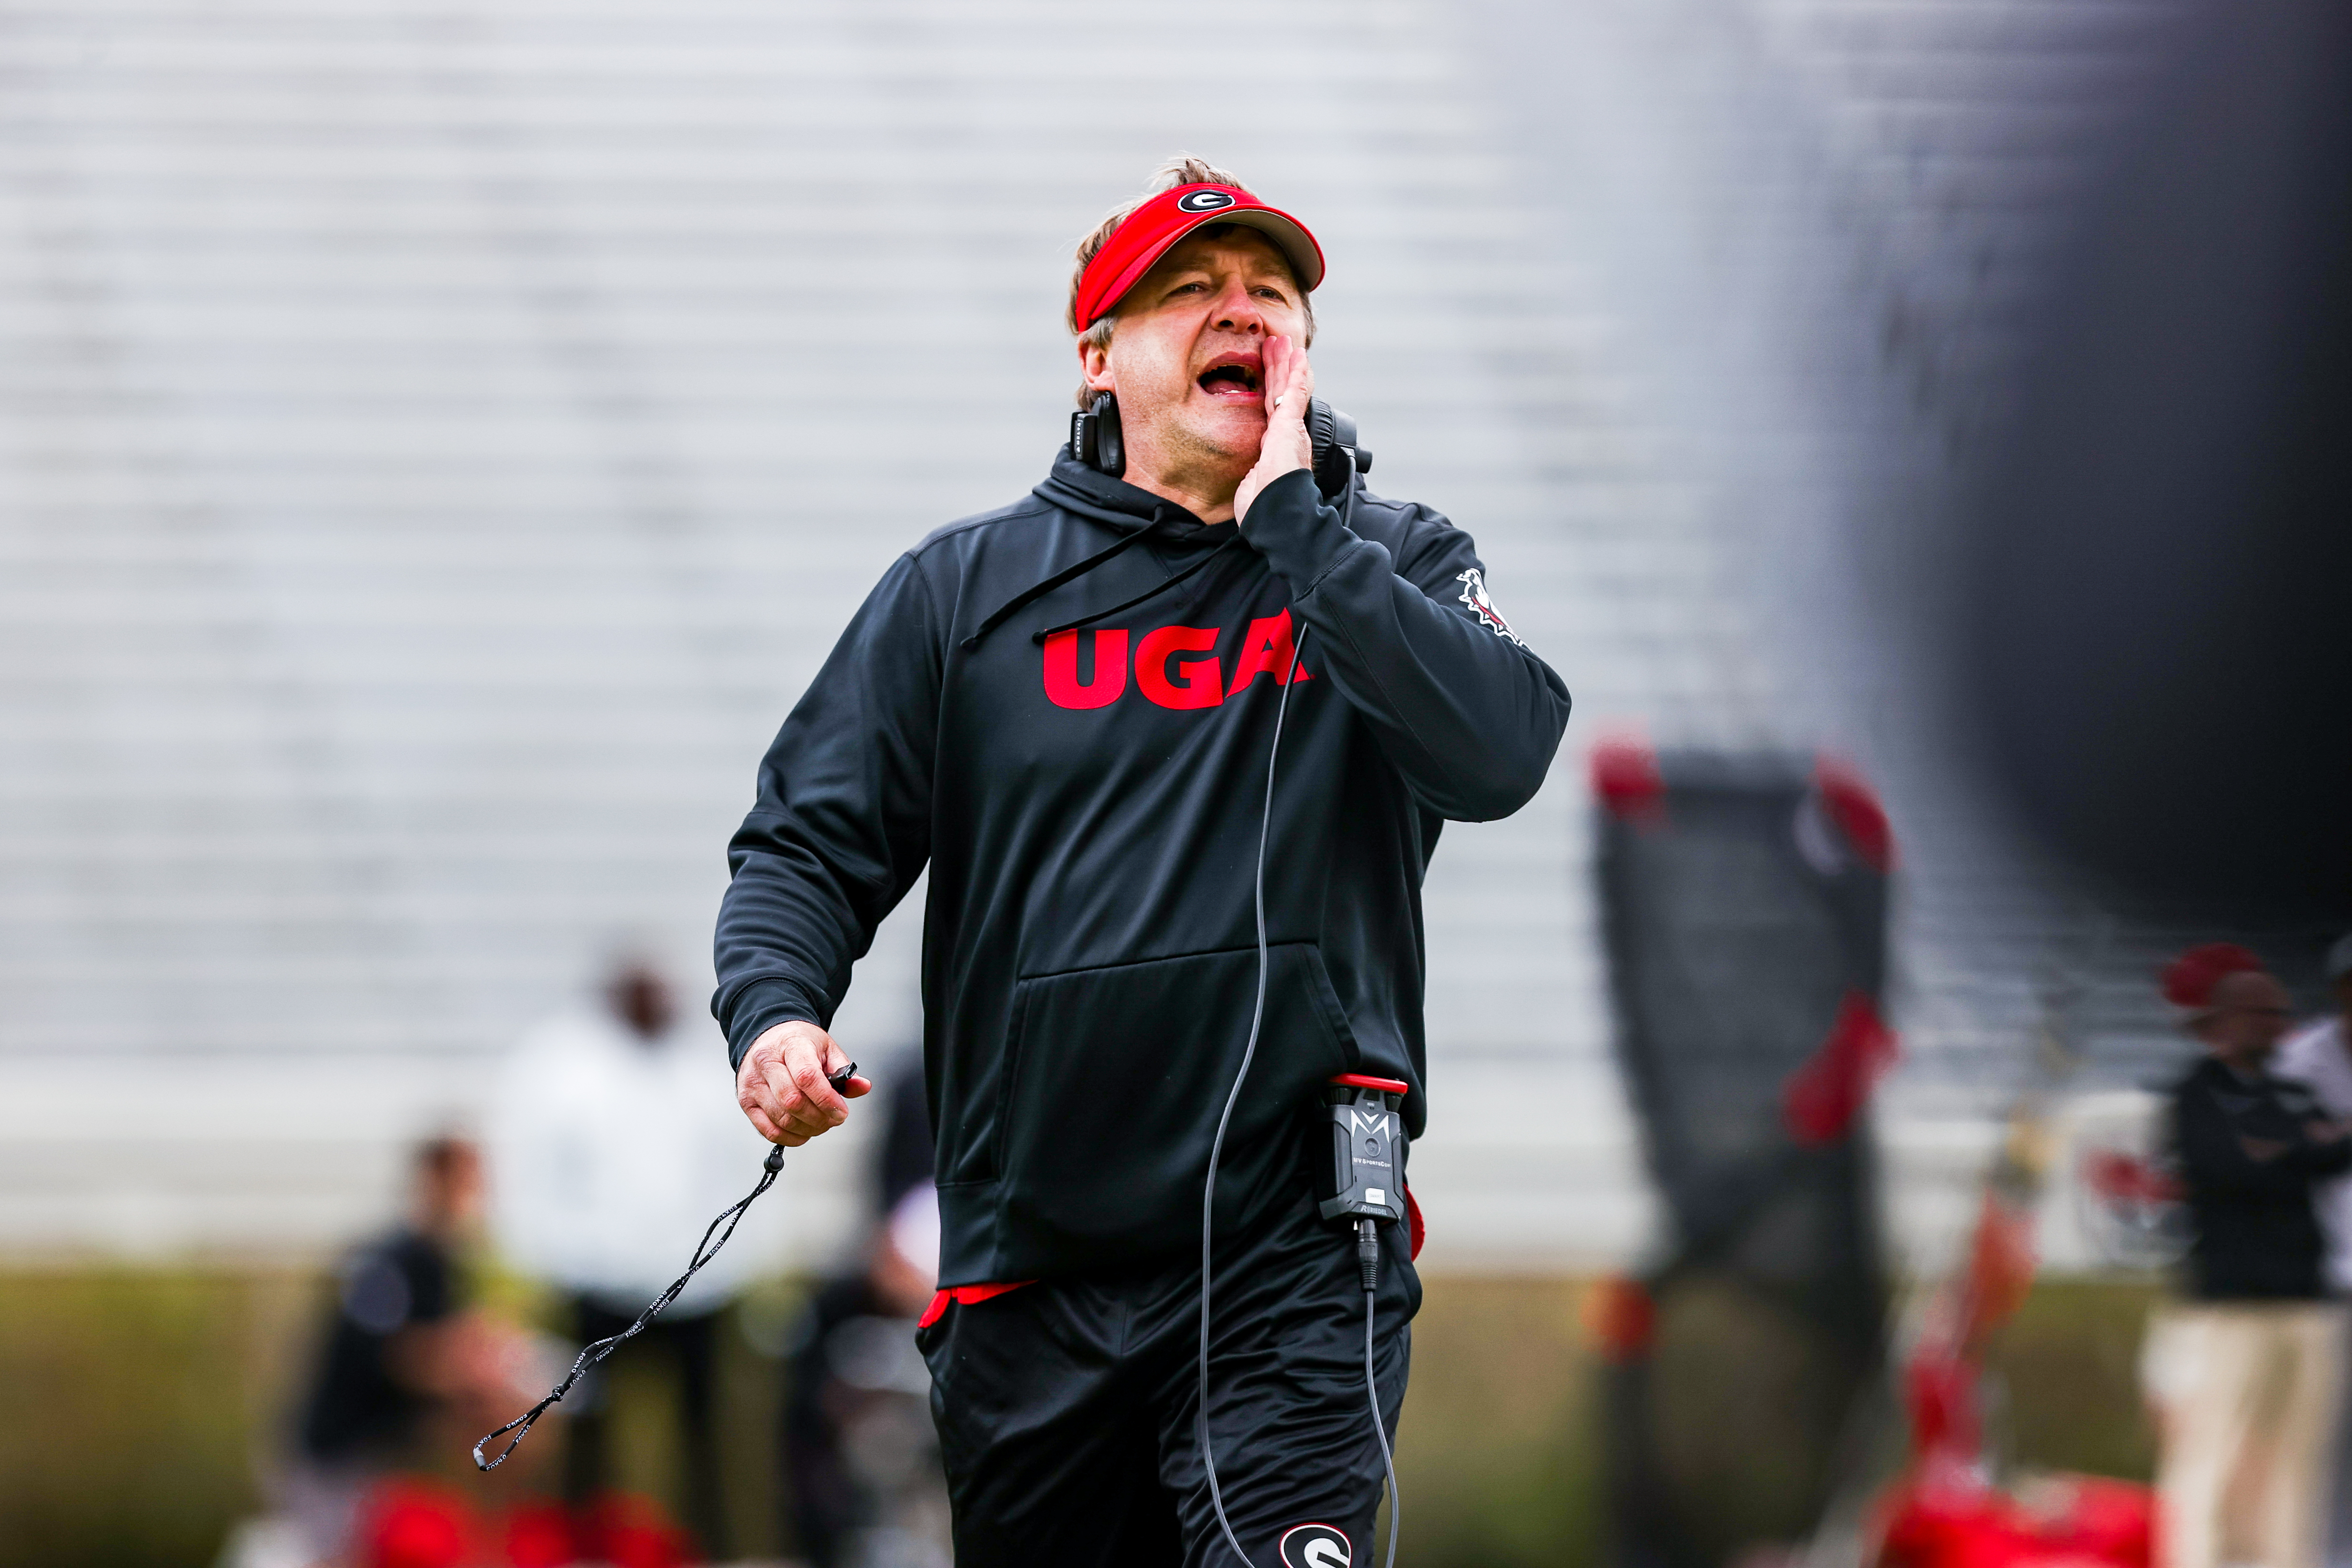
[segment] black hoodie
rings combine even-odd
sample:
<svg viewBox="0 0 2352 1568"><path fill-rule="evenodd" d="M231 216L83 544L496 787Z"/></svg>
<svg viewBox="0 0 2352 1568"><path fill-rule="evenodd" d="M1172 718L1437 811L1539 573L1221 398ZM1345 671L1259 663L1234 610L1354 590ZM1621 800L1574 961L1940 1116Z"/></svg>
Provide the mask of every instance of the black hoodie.
<svg viewBox="0 0 2352 1568"><path fill-rule="evenodd" d="M2186 1279L2190 1296L2202 1300L2318 1299L2326 1295L2324 1275L2325 1236L2312 1203L2315 1184L2352 1168L2352 1141L2315 1142L2307 1135L2306 1124L2328 1119L2305 1085L2258 1072L2252 1079L2242 1077L2215 1057L2201 1058L2173 1091L2170 1130L2193 1228Z"/></svg>
<svg viewBox="0 0 2352 1568"><path fill-rule="evenodd" d="M787 1019L828 1025L877 927L929 865L923 967L927 1073L943 1224L940 1285L1017 1280L1175 1258L1199 1247L1200 1193L1216 1120L1245 1044L1258 974L1251 892L1276 709L1294 651L1294 613L1307 629L1283 730L1265 879L1270 970L1262 1042L1224 1144L1217 1225L1228 1236L1296 1193L1303 1113L1321 1082L1351 1070L1407 1080L1407 1128L1424 1125L1421 881L1444 819L1488 820L1517 811L1540 786L1570 712L1565 686L1494 611L1471 538L1429 510L1354 489L1334 509L1302 470L1269 485L1234 534L1064 454L1028 499L940 530L898 561L866 602L766 755L755 805L730 847L733 879L719 917L715 1008L736 1063L761 1032Z"/></svg>

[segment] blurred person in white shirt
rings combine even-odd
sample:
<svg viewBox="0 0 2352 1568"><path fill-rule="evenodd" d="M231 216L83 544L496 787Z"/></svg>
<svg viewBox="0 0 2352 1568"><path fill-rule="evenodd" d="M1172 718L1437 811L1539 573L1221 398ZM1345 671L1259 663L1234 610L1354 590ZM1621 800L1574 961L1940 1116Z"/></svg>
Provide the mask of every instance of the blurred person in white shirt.
<svg viewBox="0 0 2352 1568"><path fill-rule="evenodd" d="M490 1127L493 1226L503 1250L520 1268L560 1287L570 1298L574 1331L583 1343L618 1334L677 1276L713 1216L743 1195L768 1150L737 1110L724 1043L709 1019L680 1020L669 983L649 962L633 956L615 963L598 1007L569 1011L530 1031L505 1067ZM748 1230L697 1276L676 1302L605 1364L650 1357L667 1363L678 1396L688 1523L706 1553L724 1555L724 1516L719 1491L715 1387L719 1311L764 1260ZM563 1490L569 1502L583 1506L611 1483L611 1440L599 1391L572 1398Z"/></svg>
<svg viewBox="0 0 2352 1568"><path fill-rule="evenodd" d="M2330 1116L2352 1121L2352 934L2347 934L2327 951L2326 968L2336 1010L2309 1021L2286 1037L2279 1048L2274 1070L2278 1076L2303 1083ZM2314 1205L2326 1239L2325 1268L2328 1289L2338 1297L2352 1297L2352 1173L2326 1182L2314 1191ZM2331 1568L2352 1568L2352 1421L2339 1422L2334 1498L2327 1555Z"/></svg>
<svg viewBox="0 0 2352 1568"><path fill-rule="evenodd" d="M2305 1084L2329 1114L2340 1120L2352 1118L2352 934L2346 935L2329 949L2326 968L2337 1011L2309 1021L2288 1036L2280 1047L2273 1072ZM2352 1173L2327 1182L2314 1196L2327 1241L2326 1268L2329 1288L2338 1295L2352 1295Z"/></svg>

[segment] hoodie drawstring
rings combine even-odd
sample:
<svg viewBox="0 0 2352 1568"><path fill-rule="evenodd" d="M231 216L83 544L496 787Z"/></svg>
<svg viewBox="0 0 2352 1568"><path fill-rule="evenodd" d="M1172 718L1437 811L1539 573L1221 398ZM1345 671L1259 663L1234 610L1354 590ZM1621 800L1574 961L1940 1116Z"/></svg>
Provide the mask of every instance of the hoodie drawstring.
<svg viewBox="0 0 2352 1568"><path fill-rule="evenodd" d="M1136 530L1108 548L1023 590L984 618L977 629L961 641L961 647L969 654L993 629L1027 605L1114 559L1144 538L1150 531L1150 524Z"/></svg>
<svg viewBox="0 0 2352 1568"><path fill-rule="evenodd" d="M1023 590L989 615L959 646L969 654L994 629L1028 605L1113 560L1151 533L1160 521L1160 514L1155 513L1152 521L1106 549ZM1233 533L1201 559L1144 594L1118 605L1064 626L1048 627L1034 634L1032 640L1041 643L1055 632L1079 628L1136 606L1182 583L1206 566L1241 537L1237 525Z"/></svg>
<svg viewBox="0 0 2352 1568"><path fill-rule="evenodd" d="M1033 635L1033 641L1041 644L1057 633L1083 628L1139 605L1181 584L1210 564L1230 546L1241 539L1237 525L1234 531L1201 559L1143 594L1113 607L1066 624L1044 628Z"/></svg>

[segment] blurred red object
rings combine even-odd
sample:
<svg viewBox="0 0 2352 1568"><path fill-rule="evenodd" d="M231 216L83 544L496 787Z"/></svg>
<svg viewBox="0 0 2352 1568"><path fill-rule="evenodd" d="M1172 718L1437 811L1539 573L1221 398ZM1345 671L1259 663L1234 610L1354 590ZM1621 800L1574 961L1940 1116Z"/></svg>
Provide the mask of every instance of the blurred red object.
<svg viewBox="0 0 2352 1568"><path fill-rule="evenodd" d="M574 1517L575 1545L581 1558L619 1568L680 1568L699 1561L689 1535L672 1522L654 1500L636 1495L606 1493L595 1499Z"/></svg>
<svg viewBox="0 0 2352 1568"><path fill-rule="evenodd" d="M1877 1504L1880 1568L2151 1568L2155 1494L2146 1486L2098 1477L2053 1475L2012 1493L1993 1485L1984 1462L1978 1387L1986 1344L2021 1304L2036 1270L2031 1210L1987 1192L1962 1275L1951 1282L1905 1370L1904 1391L1912 1430L1911 1463Z"/></svg>
<svg viewBox="0 0 2352 1568"><path fill-rule="evenodd" d="M2096 1195L2110 1202L2157 1205L2175 1203L2185 1199L2185 1189L2177 1178L2150 1162L2117 1151L2094 1151L2086 1154L2082 1163L2082 1181Z"/></svg>
<svg viewBox="0 0 2352 1568"><path fill-rule="evenodd" d="M538 1500L520 1504L509 1511L506 1520L504 1562L511 1568L565 1568L579 1559L571 1517L560 1501Z"/></svg>
<svg viewBox="0 0 2352 1568"><path fill-rule="evenodd" d="M1594 748L1591 760L1593 788L1603 807L1615 816L1647 829L1665 826L1664 784L1655 754L1646 743L1635 738L1622 736L1604 740Z"/></svg>
<svg viewBox="0 0 2352 1568"><path fill-rule="evenodd" d="M1853 766L1832 758L1823 757L1816 763L1815 786L1824 812L1868 868L1883 876L1891 872L1896 858L1890 823L1876 795Z"/></svg>
<svg viewBox="0 0 2352 1568"><path fill-rule="evenodd" d="M2159 973L2162 993L2167 1000L2180 1007L2195 1009L2204 1007L2219 982L2231 973L2262 971L2264 967L2260 958L2247 948L2230 942L2210 942L2188 949L2169 962Z"/></svg>
<svg viewBox="0 0 2352 1568"><path fill-rule="evenodd" d="M652 1499L628 1494L604 1494L575 1513L551 1500L521 1500L499 1517L485 1516L461 1492L425 1479L397 1476L375 1487L362 1506L354 1540L359 1568L567 1568L575 1563L593 1563L612 1568L685 1568L699 1561L691 1540Z"/></svg>
<svg viewBox="0 0 2352 1568"><path fill-rule="evenodd" d="M2149 1563L2154 1556L2156 1517L2154 1491L2144 1485L2092 1476L2054 1477L2045 1487L2065 1489L2063 1508L2044 1509L2038 1490L2027 1497L2027 1509L2041 1523L2040 1536L2078 1555L2102 1562L2134 1566Z"/></svg>
<svg viewBox="0 0 2352 1568"><path fill-rule="evenodd" d="M1783 1090L1783 1119L1791 1135L1801 1146L1819 1146L1843 1137L1866 1102L1877 1079L1895 1060L1898 1048L1897 1036L1884 1023L1870 995L1852 989L1844 995L1829 1034L1820 1047L1789 1077Z"/></svg>
<svg viewBox="0 0 2352 1568"><path fill-rule="evenodd" d="M2030 1290L2039 1265L2033 1240L2033 1215L2030 1210L2012 1206L1989 1192L1985 1196L1971 1248L1966 1319L1962 1330L1962 1342L1971 1354L2016 1312Z"/></svg>
<svg viewBox="0 0 2352 1568"><path fill-rule="evenodd" d="M1964 1468L1972 1465L1981 1449L1982 1432L1976 1397L1977 1369L1958 1358L1922 1355L1916 1357L1906 1370L1904 1392L1911 1423L1915 1468L1939 1469L1949 1464Z"/></svg>
<svg viewBox="0 0 2352 1568"><path fill-rule="evenodd" d="M2050 1477L2021 1500L1986 1486L1918 1479L1897 1489L1885 1505L1880 1568L2059 1568L2060 1564L2097 1565L2101 1568L2148 1568L2153 1555L2154 1498L2149 1488L2127 1482L2087 1476Z"/></svg>
<svg viewBox="0 0 2352 1568"><path fill-rule="evenodd" d="M361 1505L354 1537L356 1554L363 1568L481 1568L497 1561L485 1551L481 1521L466 1499L453 1490L418 1477L393 1477L373 1488Z"/></svg>
<svg viewBox="0 0 2352 1568"><path fill-rule="evenodd" d="M1587 1334L1599 1354L1608 1362L1622 1364L1648 1354L1655 1335L1656 1310L1654 1300L1641 1281L1619 1275L1600 1280L1584 1300L1582 1315Z"/></svg>

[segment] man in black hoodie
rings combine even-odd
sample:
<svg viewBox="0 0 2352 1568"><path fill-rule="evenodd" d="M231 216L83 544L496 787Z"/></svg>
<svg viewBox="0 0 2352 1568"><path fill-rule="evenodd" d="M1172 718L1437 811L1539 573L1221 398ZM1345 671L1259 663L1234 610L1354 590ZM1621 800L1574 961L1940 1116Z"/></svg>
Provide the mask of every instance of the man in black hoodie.
<svg viewBox="0 0 2352 1568"><path fill-rule="evenodd" d="M2164 1445L2158 1484L2168 1558L2173 1568L2220 1568L2231 1562L2261 1563L2266 1568L2320 1568L2326 1509L2326 1458L2334 1430L2343 1358L2340 1310L2325 1297L2322 1231L2313 1206L2314 1185L2352 1166L2352 1142L2303 1086L2272 1076L2269 1060L2293 1017L2286 992L2251 952L2231 943L2209 943L2182 953L2164 972L2165 991L2208 1051L2173 1091L2170 1132L2193 1230L2184 1281L2189 1299L2157 1314L2143 1357Z"/></svg>
<svg viewBox="0 0 2352 1568"><path fill-rule="evenodd" d="M1508 816L1540 786L1569 714L1565 687L1495 610L1472 540L1436 513L1313 472L1308 295L1324 272L1313 237L1218 170L1184 159L1081 245L1070 299L1087 406L1115 395L1125 456L1090 463L1066 445L1031 496L933 532L887 573L767 753L718 927L716 1013L729 1035L745 1113L769 1139L795 1145L841 1122L866 1083L826 1084L849 1058L824 1031L876 928L927 866L924 1057L943 1225L939 1298L920 1331L953 1499L960 1563L1130 1564L1226 1560L1202 1436L1237 1540L1254 1563L1345 1564L1370 1535L1383 1466L1365 1401L1365 1303L1349 1237L1317 1219L1307 1117L1325 1083L1343 1076L1397 1084L1411 1134L1425 1122L1421 882L1444 822ZM1389 1422L1401 1405L1418 1280L1391 1226L1376 1306L1378 1391ZM1216 1169L1210 1411L1196 1408L1203 1180L1255 1017L1263 1025ZM1264 975L1252 890L1264 841Z"/></svg>

